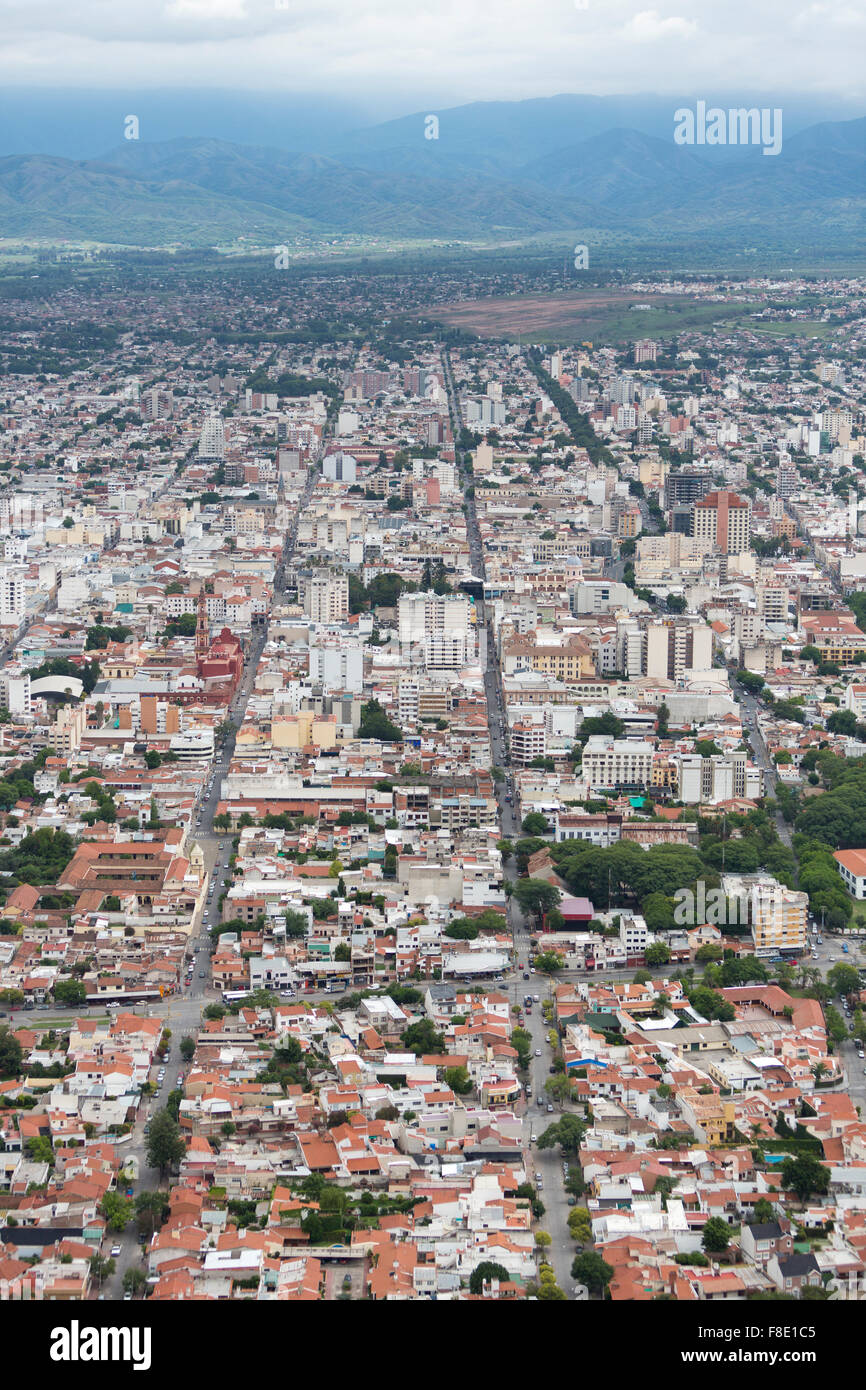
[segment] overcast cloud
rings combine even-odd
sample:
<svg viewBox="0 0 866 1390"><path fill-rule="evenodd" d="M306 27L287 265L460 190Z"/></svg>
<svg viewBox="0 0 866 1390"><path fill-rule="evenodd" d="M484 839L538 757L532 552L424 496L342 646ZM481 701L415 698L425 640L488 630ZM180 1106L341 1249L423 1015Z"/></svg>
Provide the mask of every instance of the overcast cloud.
<svg viewBox="0 0 866 1390"><path fill-rule="evenodd" d="M0 72L4 86L37 85L222 87L355 96L374 91L405 107L581 92L599 94L633 92L797 92L859 102L863 94L866 11L861 0L656 0L443 0L442 4L395 0L109 0L0 0L4 36Z"/></svg>

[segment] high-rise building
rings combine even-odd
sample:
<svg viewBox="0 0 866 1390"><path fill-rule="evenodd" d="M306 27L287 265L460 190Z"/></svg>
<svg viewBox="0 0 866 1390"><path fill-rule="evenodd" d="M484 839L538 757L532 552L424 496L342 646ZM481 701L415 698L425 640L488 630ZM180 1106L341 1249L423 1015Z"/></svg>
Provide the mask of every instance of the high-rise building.
<svg viewBox="0 0 866 1390"><path fill-rule="evenodd" d="M546 732L543 724L534 723L529 720L517 720L511 730L511 752L512 760L516 765L526 766L536 758L544 756L546 751Z"/></svg>
<svg viewBox="0 0 866 1390"><path fill-rule="evenodd" d="M340 646L319 646L311 645L309 655L309 670L311 682L321 683L325 692L337 691L360 694L363 689L363 651L360 644L348 644Z"/></svg>
<svg viewBox="0 0 866 1390"><path fill-rule="evenodd" d="M749 501L730 491L713 491L692 505L692 534L695 538L706 540L725 555L738 554L749 550L751 531L751 510Z"/></svg>
<svg viewBox="0 0 866 1390"><path fill-rule="evenodd" d="M688 669L705 671L712 669L712 628L691 618L669 618L648 623L646 629L645 662L645 674L651 677L676 680Z"/></svg>
<svg viewBox="0 0 866 1390"><path fill-rule="evenodd" d="M799 484L799 474L797 468L791 461L789 456L783 456L779 462L777 470L776 493L779 498L788 498L797 491Z"/></svg>
<svg viewBox="0 0 866 1390"><path fill-rule="evenodd" d="M348 578L345 573L338 571L318 571L302 577L303 602L305 614L314 622L326 624L338 623L345 620L349 613L349 599Z"/></svg>
<svg viewBox="0 0 866 1390"><path fill-rule="evenodd" d="M651 340L638 340L634 346L633 355L635 364L646 362L655 362L657 355L657 343Z"/></svg>
<svg viewBox="0 0 866 1390"><path fill-rule="evenodd" d="M202 459L222 460L225 456L225 429L222 417L217 414L212 414L205 419L201 432L198 450L198 457Z"/></svg>
<svg viewBox="0 0 866 1390"><path fill-rule="evenodd" d="M155 387L144 392L140 399L141 414L145 420L154 420L168 418L173 414L173 393Z"/></svg>
<svg viewBox="0 0 866 1390"><path fill-rule="evenodd" d="M581 773L591 790L643 788L650 784L653 754L653 743L628 739L619 740L603 735L591 735L584 746Z"/></svg>
<svg viewBox="0 0 866 1390"><path fill-rule="evenodd" d="M758 873L751 875L724 874L720 884L727 900L741 903L747 910L756 957L773 956L784 952L790 955L802 953L806 949L807 929L808 895L785 887L770 875Z"/></svg>
<svg viewBox="0 0 866 1390"><path fill-rule="evenodd" d="M399 641L411 660L416 654L427 669L456 670L476 659L476 639L473 606L467 597L460 595L437 595L431 592L401 594L399 601Z"/></svg>
<svg viewBox="0 0 866 1390"><path fill-rule="evenodd" d="M712 484L711 472L692 469L671 469L665 480L665 505L666 509L684 505L690 505L702 499L710 489Z"/></svg>
<svg viewBox="0 0 866 1390"><path fill-rule="evenodd" d="M323 476L327 479L333 481L342 481L352 484L356 482L357 462L353 456L342 451L337 451L326 456L323 462Z"/></svg>
<svg viewBox="0 0 866 1390"><path fill-rule="evenodd" d="M787 622L790 597L788 586L783 581L776 579L758 580L755 590L757 610L764 623L771 622Z"/></svg>
<svg viewBox="0 0 866 1390"><path fill-rule="evenodd" d="M8 565L2 565L0 569L0 626L17 626L24 620L26 604L24 570Z"/></svg>

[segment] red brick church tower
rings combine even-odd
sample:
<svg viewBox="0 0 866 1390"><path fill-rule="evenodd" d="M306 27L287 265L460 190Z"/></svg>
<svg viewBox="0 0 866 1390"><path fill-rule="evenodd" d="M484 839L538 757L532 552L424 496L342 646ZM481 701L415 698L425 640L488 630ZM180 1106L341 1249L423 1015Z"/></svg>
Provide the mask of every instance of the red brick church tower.
<svg viewBox="0 0 866 1390"><path fill-rule="evenodd" d="M207 616L206 597L204 591L199 593L197 609L197 621L195 637L195 651L197 662L207 655L210 644L209 626Z"/></svg>

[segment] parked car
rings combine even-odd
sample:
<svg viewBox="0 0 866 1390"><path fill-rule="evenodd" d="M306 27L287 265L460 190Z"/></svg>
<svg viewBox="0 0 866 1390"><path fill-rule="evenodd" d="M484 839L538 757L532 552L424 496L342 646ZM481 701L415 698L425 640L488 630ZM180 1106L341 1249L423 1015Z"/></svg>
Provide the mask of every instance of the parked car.
<svg viewBox="0 0 866 1390"><path fill-rule="evenodd" d="M110 1253L112 1258L119 1258L122 1252L120 1244L116 1244L111 1247L111 1251Z"/></svg>

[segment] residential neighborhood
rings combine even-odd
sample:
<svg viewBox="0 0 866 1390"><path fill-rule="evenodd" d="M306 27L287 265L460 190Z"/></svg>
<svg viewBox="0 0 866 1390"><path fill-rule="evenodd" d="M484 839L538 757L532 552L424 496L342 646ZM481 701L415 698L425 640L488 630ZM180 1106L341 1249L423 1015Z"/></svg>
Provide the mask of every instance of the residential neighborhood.
<svg viewBox="0 0 866 1390"><path fill-rule="evenodd" d="M481 270L434 283L411 273L365 286L348 272L300 277L274 302L229 277L190 281L178 312L144 282L121 294L78 281L63 301L9 301L0 414L0 895L0 1299L14 1301L850 1301L866 1290L866 683L866 525L863 285L857 280L666 280L664 293L743 305L742 325L685 328L673 337L550 347L391 319L493 289ZM117 325L92 354L78 337L37 374L16 369L37 316L93 323L106 293ZM799 334L803 296L819 296L825 339ZM791 333L767 339L761 322L783 313Z"/></svg>

